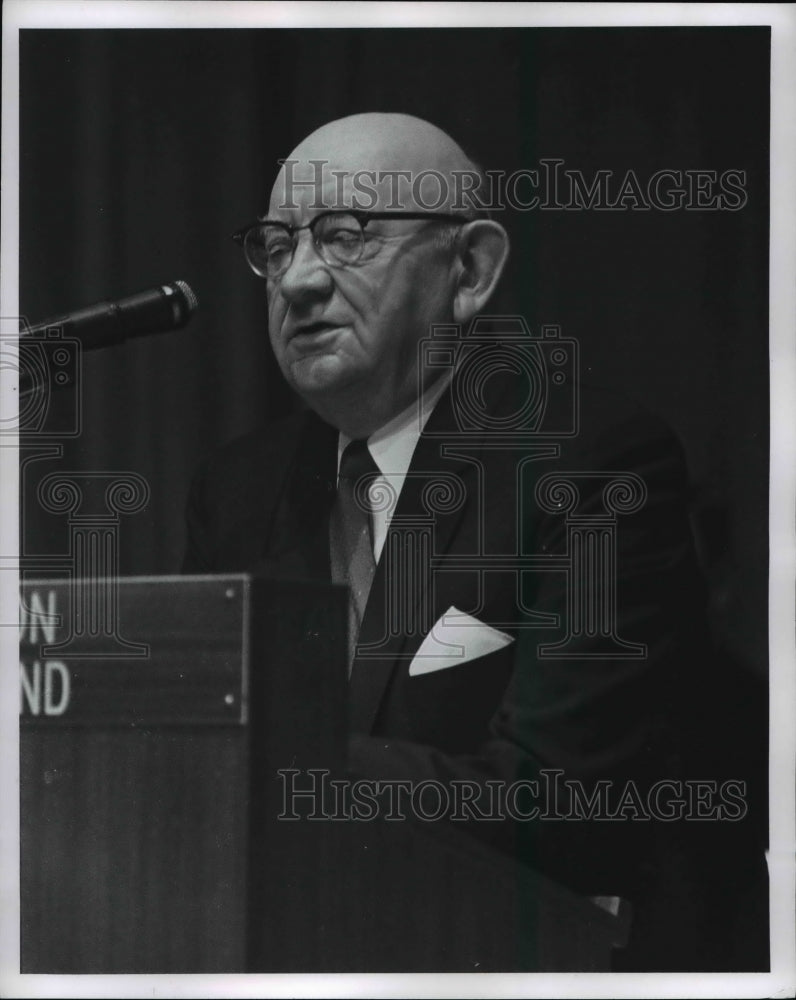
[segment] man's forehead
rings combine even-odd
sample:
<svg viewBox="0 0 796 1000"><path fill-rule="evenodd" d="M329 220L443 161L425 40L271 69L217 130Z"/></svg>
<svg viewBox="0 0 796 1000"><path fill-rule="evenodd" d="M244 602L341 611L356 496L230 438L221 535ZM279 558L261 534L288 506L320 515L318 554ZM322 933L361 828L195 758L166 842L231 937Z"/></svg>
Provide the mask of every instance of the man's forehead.
<svg viewBox="0 0 796 1000"><path fill-rule="evenodd" d="M420 208L418 201L448 201L442 197L454 171L470 166L468 159L455 142L437 127L409 116L371 114L355 116L324 126L305 139L283 162L272 191L270 209L283 211L351 207L353 198L357 196L358 206L379 211Z"/></svg>

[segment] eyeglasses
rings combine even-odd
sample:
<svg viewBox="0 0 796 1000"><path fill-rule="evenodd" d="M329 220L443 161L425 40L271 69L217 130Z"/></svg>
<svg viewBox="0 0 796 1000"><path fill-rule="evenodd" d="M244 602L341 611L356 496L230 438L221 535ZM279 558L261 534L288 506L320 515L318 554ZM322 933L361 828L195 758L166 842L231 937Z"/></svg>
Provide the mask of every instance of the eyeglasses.
<svg viewBox="0 0 796 1000"><path fill-rule="evenodd" d="M401 212L329 211L317 215L308 225L296 226L266 219L259 221L234 233L232 237L243 249L248 264L256 275L273 280L283 275L292 263L297 242L297 233L305 229L309 229L318 254L325 263L332 267L344 267L357 264L365 249L365 229L370 221L391 219L414 220L434 220L463 225L470 220L460 215L428 212Z"/></svg>

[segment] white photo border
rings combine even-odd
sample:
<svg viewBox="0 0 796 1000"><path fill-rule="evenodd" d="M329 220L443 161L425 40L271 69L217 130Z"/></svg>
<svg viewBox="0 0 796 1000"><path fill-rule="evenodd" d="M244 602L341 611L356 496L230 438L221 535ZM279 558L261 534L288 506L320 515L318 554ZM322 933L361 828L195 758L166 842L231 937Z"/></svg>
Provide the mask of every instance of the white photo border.
<svg viewBox="0 0 796 1000"><path fill-rule="evenodd" d="M4 818L0 831L0 992L9 997L261 997L265 996L604 997L734 997L793 996L796 991L796 671L794 628L796 549L796 350L796 192L792 183L796 172L796 6L783 4L453 3L326 3L103 0L6 0L2 13L2 241L0 245L0 317L18 316L19 178L19 30L42 28L122 28L527 27L770 25L772 32L771 69L770 308L771 412L769 629L771 710L770 782L771 972L735 974L579 974L377 975L47 976L19 974L19 881L18 682L15 671L3 669L0 690L0 793ZM0 447L0 568L9 568L18 557L16 448ZM10 572L0 590L0 621L15 620L19 590ZM17 663L17 630L0 629L3 664ZM5 408L17 392L14 372L0 368L0 394Z"/></svg>

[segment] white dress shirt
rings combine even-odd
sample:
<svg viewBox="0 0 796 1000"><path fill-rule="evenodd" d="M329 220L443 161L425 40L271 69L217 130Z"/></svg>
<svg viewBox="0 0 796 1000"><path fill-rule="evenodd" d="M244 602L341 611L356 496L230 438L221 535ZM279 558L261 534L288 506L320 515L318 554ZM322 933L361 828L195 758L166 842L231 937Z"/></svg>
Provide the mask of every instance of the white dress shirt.
<svg viewBox="0 0 796 1000"><path fill-rule="evenodd" d="M373 482L370 488L373 504L371 512L373 531L374 559L378 563L388 531L418 440L433 409L450 382L450 378L442 377L427 390L421 401L416 400L367 439L368 450L381 473ZM351 439L341 432L338 441L338 475L342 453ZM391 491L394 495L394 502L380 503Z"/></svg>

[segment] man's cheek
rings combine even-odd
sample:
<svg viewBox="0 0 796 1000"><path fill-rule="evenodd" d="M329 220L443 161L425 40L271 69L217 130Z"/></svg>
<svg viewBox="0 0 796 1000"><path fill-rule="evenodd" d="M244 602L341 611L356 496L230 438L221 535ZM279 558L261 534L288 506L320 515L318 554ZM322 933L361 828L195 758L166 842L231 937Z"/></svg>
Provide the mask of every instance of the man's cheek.
<svg viewBox="0 0 796 1000"><path fill-rule="evenodd" d="M270 281L266 281L266 300L270 314L276 310L284 312L287 306L286 301L280 290L280 284Z"/></svg>
<svg viewBox="0 0 796 1000"><path fill-rule="evenodd" d="M270 303L268 311L268 330L271 341L275 347L280 338L281 332L285 316L285 308L279 303Z"/></svg>

